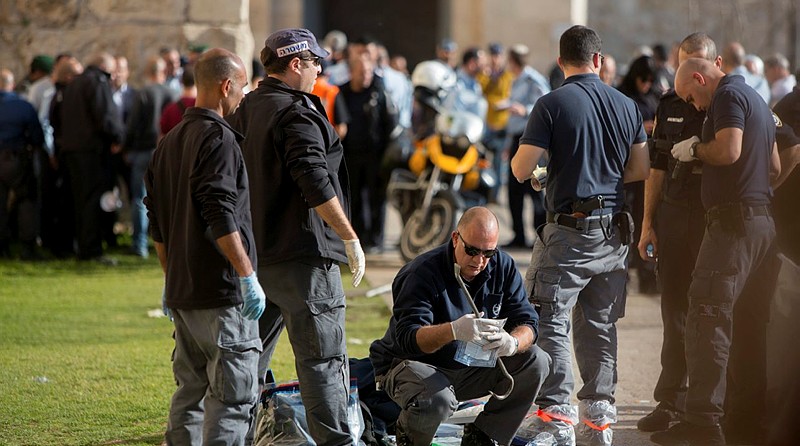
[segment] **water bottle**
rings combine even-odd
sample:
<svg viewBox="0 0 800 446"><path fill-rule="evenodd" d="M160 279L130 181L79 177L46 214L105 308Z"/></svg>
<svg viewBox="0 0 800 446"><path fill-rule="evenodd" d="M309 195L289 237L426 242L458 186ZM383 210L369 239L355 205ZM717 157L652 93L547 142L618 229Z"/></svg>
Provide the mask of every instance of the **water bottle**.
<svg viewBox="0 0 800 446"><path fill-rule="evenodd" d="M654 252L654 248L653 244L648 244L646 247L646 256L651 259L655 257Z"/></svg>

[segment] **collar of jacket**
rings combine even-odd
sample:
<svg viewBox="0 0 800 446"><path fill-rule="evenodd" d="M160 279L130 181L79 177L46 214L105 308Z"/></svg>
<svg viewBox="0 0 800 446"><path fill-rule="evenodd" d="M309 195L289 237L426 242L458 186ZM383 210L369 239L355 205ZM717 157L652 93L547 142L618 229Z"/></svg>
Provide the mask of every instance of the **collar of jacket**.
<svg viewBox="0 0 800 446"><path fill-rule="evenodd" d="M307 108L313 109L322 115L327 119L324 107L319 97L310 93L306 93L302 91L293 89L279 79L268 76L262 80L263 85L269 88L281 91L301 99L304 104Z"/></svg>
<svg viewBox="0 0 800 446"><path fill-rule="evenodd" d="M215 121L229 130L234 134L237 142L241 142L244 138L244 136L233 128L231 126L227 121L214 111L200 107L191 107L186 110L184 117L189 118L195 116L199 119L203 119Z"/></svg>

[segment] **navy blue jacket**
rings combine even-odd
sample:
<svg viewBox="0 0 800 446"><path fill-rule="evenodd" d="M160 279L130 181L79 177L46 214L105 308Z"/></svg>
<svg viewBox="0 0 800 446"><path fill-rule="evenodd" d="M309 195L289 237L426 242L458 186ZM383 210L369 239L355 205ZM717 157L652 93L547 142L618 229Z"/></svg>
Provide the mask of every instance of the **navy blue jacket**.
<svg viewBox="0 0 800 446"><path fill-rule="evenodd" d="M44 142L44 135L36 111L32 105L14 93L6 92L0 92L0 150L5 149L20 150L29 145L40 148Z"/></svg>
<svg viewBox="0 0 800 446"><path fill-rule="evenodd" d="M370 348L370 358L377 376L386 375L394 359L410 359L446 369L459 369L467 366L453 360L456 353L456 342L451 342L434 353L426 354L421 351L416 341L416 333L421 327L441 324L456 320L465 314L473 312L454 275L454 253L452 243L448 242L418 257L403 267L393 281L392 289L394 298L393 314L384 338L373 342ZM468 284L478 309L484 312L484 317L497 319L508 318L504 328L510 333L519 325L528 325L538 334L538 316L527 298L522 279L512 258L504 252L500 252L489 261L486 268Z"/></svg>

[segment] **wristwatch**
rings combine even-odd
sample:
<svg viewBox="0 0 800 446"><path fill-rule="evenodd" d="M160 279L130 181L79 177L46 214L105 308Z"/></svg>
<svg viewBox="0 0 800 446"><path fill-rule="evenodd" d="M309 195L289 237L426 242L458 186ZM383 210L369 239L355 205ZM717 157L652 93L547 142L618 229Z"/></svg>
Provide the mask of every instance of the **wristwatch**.
<svg viewBox="0 0 800 446"><path fill-rule="evenodd" d="M697 141L691 144L689 151L690 156L694 159L697 159L696 150L697 146L701 143L698 141Z"/></svg>

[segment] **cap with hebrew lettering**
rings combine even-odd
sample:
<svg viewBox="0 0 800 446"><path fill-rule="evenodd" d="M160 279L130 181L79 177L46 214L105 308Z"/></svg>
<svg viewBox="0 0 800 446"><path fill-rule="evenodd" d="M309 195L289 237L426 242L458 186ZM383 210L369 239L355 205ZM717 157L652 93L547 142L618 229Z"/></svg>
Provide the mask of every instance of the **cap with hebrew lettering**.
<svg viewBox="0 0 800 446"><path fill-rule="evenodd" d="M319 46L315 37L309 30L301 28L290 28L277 31L268 36L265 42L265 46L270 48L279 57L283 57L292 56L303 51L309 51L316 56L323 58L328 56L329 52Z"/></svg>

